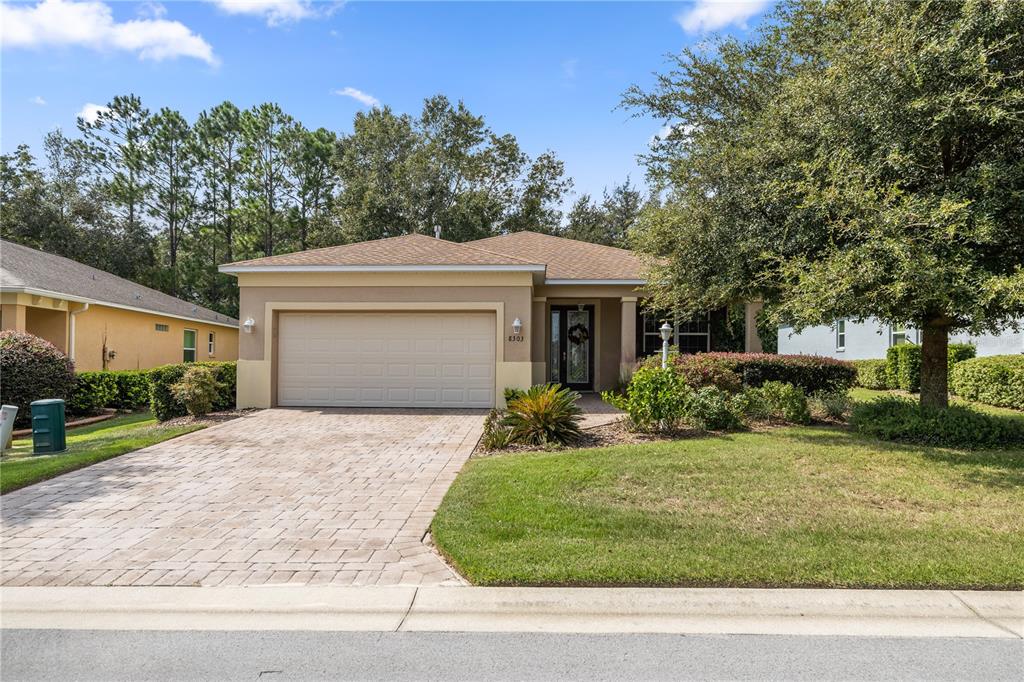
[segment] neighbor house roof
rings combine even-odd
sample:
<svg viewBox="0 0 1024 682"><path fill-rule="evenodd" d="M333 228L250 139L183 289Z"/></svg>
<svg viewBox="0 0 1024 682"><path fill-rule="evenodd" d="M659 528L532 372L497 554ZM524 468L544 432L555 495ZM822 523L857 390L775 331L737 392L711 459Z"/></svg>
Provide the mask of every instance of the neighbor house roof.
<svg viewBox="0 0 1024 682"><path fill-rule="evenodd" d="M80 302L93 303L233 327L237 327L239 321L230 317L67 258L47 253L4 240L0 240L0 291L49 296Z"/></svg>
<svg viewBox="0 0 1024 682"><path fill-rule="evenodd" d="M236 262L221 266L221 271L231 273L263 271L283 271L462 270L521 270L544 273L548 283L610 283L643 284L642 264L636 255L627 250L531 232L519 232L465 243L457 243L420 234L413 234Z"/></svg>
<svg viewBox="0 0 1024 682"><path fill-rule="evenodd" d="M223 272L309 270L365 270L416 269L463 269L544 271L543 263L487 251L474 246L416 234L400 236L235 262L220 267Z"/></svg>
<svg viewBox="0 0 1024 682"><path fill-rule="evenodd" d="M628 250L534 232L524 231L473 241L472 245L492 252L545 263L547 267L546 276L547 283L582 283L611 281L640 284L644 282L641 260L637 255Z"/></svg>

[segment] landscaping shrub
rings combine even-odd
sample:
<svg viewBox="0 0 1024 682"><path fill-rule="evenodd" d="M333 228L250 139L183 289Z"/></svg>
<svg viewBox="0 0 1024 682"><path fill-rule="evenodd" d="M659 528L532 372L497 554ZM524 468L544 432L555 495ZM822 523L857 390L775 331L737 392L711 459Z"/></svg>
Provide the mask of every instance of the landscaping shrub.
<svg viewBox="0 0 1024 682"><path fill-rule="evenodd" d="M692 355L678 354L670 357L671 365L683 374L699 376L705 372L711 375L710 366L720 370L729 370L739 378L743 386L756 388L768 381L779 381L800 387L807 395L823 391L849 390L856 381L857 371L852 363L823 356L803 355L779 355L764 353L705 353ZM660 358L653 357L645 360L644 367L660 367Z"/></svg>
<svg viewBox="0 0 1024 682"><path fill-rule="evenodd" d="M732 406L729 393L714 386L705 386L696 390L686 390L688 395L684 402L684 418L690 425L703 430L723 430L737 428L742 425Z"/></svg>
<svg viewBox="0 0 1024 682"><path fill-rule="evenodd" d="M512 430L505 422L505 415L501 410L492 409L485 419L481 441L481 445L488 450L498 450L505 449L513 443Z"/></svg>
<svg viewBox="0 0 1024 682"><path fill-rule="evenodd" d="M964 398L992 405L1024 410L1024 355L1004 355L969 359L956 364L952 372L950 384L952 392Z"/></svg>
<svg viewBox="0 0 1024 682"><path fill-rule="evenodd" d="M219 389L215 371L211 367L198 364L193 364L186 369L182 378L171 386L171 393L175 400L184 406L188 414L194 417L206 415L212 410L214 404L218 397Z"/></svg>
<svg viewBox="0 0 1024 682"><path fill-rule="evenodd" d="M506 387L503 392L504 399L506 404L512 400L516 398L521 397L525 392L521 389L510 387Z"/></svg>
<svg viewBox="0 0 1024 682"><path fill-rule="evenodd" d="M4 404L16 405L19 409L15 424L22 425L31 423L30 403L36 400L56 398L67 400L71 397L75 384L74 364L63 353L52 344L34 335L14 330L2 330L0 334L0 400Z"/></svg>
<svg viewBox="0 0 1024 682"><path fill-rule="evenodd" d="M581 411L577 404L579 394L557 384L535 385L521 395L512 399L507 405L507 412L503 421L511 429L511 438L514 442L532 445L567 444L577 441L580 436L579 420Z"/></svg>
<svg viewBox="0 0 1024 682"><path fill-rule="evenodd" d="M133 410L143 408L149 404L149 381L145 370L126 370L111 372L117 385L116 395L113 403L106 406L121 410Z"/></svg>
<svg viewBox="0 0 1024 682"><path fill-rule="evenodd" d="M75 385L67 405L67 411L72 414L79 415L88 415L98 413L102 408L110 406L117 401L118 391L118 383L112 372L104 371L93 371L77 373Z"/></svg>
<svg viewBox="0 0 1024 682"><path fill-rule="evenodd" d="M160 421L164 421L187 414L186 407L172 394L172 386L183 378L188 368L198 365L209 367L216 372L215 378L220 385L212 409L214 411L232 410L236 402L236 366L234 362L208 362L206 363L184 363L167 365L151 369L146 372L149 383L150 407L155 417Z"/></svg>
<svg viewBox="0 0 1024 682"><path fill-rule="evenodd" d="M721 360L714 354L696 354L698 355L679 356L675 359L674 366L680 373L686 381L687 385L695 389L710 386L732 393L739 393L743 387L741 376L728 363Z"/></svg>
<svg viewBox="0 0 1024 682"><path fill-rule="evenodd" d="M809 401L816 411L829 418L839 420L843 420L851 410L853 402L848 393L844 391L838 391L834 392L821 392L811 396Z"/></svg>
<svg viewBox="0 0 1024 682"><path fill-rule="evenodd" d="M767 409L772 417L791 423L806 424L811 420L806 395L800 387L777 381L767 381L759 389Z"/></svg>
<svg viewBox="0 0 1024 682"><path fill-rule="evenodd" d="M883 390L897 387L888 383L886 369L887 361L883 359L852 360L857 372L856 382L858 386L865 388L879 390Z"/></svg>
<svg viewBox="0 0 1024 682"><path fill-rule="evenodd" d="M684 418L686 402L692 390L688 386L680 373L671 368L665 369L643 366L634 373L625 395L608 391L602 393L602 398L611 405L626 412L629 422L633 428L642 431L674 430Z"/></svg>
<svg viewBox="0 0 1024 682"><path fill-rule="evenodd" d="M859 403L854 406L850 422L860 432L881 439L928 445L974 449L979 448L1018 447L1024 445L1024 420L982 413L966 407L956 405L943 409L923 407L915 400L896 396L886 396L864 403Z"/></svg>
<svg viewBox="0 0 1024 682"><path fill-rule="evenodd" d="M919 392L920 385L921 346L913 344L903 344L891 347L887 350L885 374L888 388L897 388L910 392ZM975 356L976 350L974 346L969 344L950 344L947 351L948 367L951 374L956 364Z"/></svg>

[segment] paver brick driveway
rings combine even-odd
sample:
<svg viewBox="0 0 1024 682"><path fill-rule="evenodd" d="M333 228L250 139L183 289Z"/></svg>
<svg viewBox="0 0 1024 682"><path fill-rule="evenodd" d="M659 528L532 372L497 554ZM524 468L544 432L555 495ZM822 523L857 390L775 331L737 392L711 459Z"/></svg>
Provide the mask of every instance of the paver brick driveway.
<svg viewBox="0 0 1024 682"><path fill-rule="evenodd" d="M421 410L306 410L270 409L168 441L5 495L2 499L2 582L6 585L179 585L336 584L435 584L460 580L422 540L437 506L480 436L484 414Z"/></svg>

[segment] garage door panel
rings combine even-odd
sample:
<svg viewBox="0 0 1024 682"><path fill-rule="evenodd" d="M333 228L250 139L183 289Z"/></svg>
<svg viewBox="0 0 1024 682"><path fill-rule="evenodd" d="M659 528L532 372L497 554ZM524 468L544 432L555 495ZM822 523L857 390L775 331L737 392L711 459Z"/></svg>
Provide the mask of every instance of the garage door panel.
<svg viewBox="0 0 1024 682"><path fill-rule="evenodd" d="M494 400L495 323L493 313L282 313L279 319L278 358L278 403L282 405L412 407L491 407Z"/></svg>

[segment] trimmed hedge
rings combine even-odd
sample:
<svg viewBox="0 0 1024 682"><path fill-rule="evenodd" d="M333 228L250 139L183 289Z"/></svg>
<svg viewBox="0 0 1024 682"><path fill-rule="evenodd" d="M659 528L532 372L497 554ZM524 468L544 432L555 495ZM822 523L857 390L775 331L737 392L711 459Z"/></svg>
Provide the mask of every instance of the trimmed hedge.
<svg viewBox="0 0 1024 682"><path fill-rule="evenodd" d="M914 344L903 344L891 347L887 350L885 374L888 388L894 389L898 388L909 392L919 392L920 386L921 346ZM976 349L972 344L948 344L948 367L951 374L955 365L962 361L975 357Z"/></svg>
<svg viewBox="0 0 1024 682"><path fill-rule="evenodd" d="M116 402L118 390L117 381L112 372L106 371L91 371L77 373L75 385L67 405L67 410L70 414L79 415L87 415L96 413L105 407L111 406Z"/></svg>
<svg viewBox="0 0 1024 682"><path fill-rule="evenodd" d="M167 365L148 370L147 375L150 386L150 409L160 422L187 414L185 406L173 396L172 387L182 379L189 367L201 364L214 369L218 383L218 395L212 407L213 412L235 409L236 401L236 391L237 379L235 362L207 362L203 363L183 363Z"/></svg>
<svg viewBox="0 0 1024 682"><path fill-rule="evenodd" d="M145 407L149 404L149 383L146 372L141 370L126 370L122 371L105 371L81 372L76 375L76 384L68 403L68 412L77 415L93 414L104 408L112 408L120 410L133 410Z"/></svg>
<svg viewBox="0 0 1024 682"><path fill-rule="evenodd" d="M0 334L0 400L4 404L16 405L19 409L16 419L17 426L31 423L30 402L42 399L69 399L75 384L74 364L64 353L47 341L29 333L12 330L2 330Z"/></svg>
<svg viewBox="0 0 1024 682"><path fill-rule="evenodd" d="M823 392L846 391L854 385L858 372L852 363L828 357L809 355L780 355L764 353L703 353L694 355L677 354L670 358L675 369L687 377L703 374L713 375L708 368L715 367L727 369L737 375L744 386L757 388L770 381L774 381L791 384L801 389L808 395ZM645 367L660 367L660 357L655 356L645 360Z"/></svg>
<svg viewBox="0 0 1024 682"><path fill-rule="evenodd" d="M887 360L881 359L865 359L852 361L857 371L857 377L856 382L858 386L869 389L882 390L889 388L886 373Z"/></svg>
<svg viewBox="0 0 1024 682"><path fill-rule="evenodd" d="M952 393L967 399L991 405L1024 410L1024 355L1004 355L983 357L966 360L957 364L953 370L950 383Z"/></svg>
<svg viewBox="0 0 1024 682"><path fill-rule="evenodd" d="M964 406L954 405L944 409L921 407L918 402L904 397L888 396L855 405L849 422L860 432L880 439L936 446L965 448L969 449L1015 447L1024 446L1024 420L982 413Z"/></svg>

